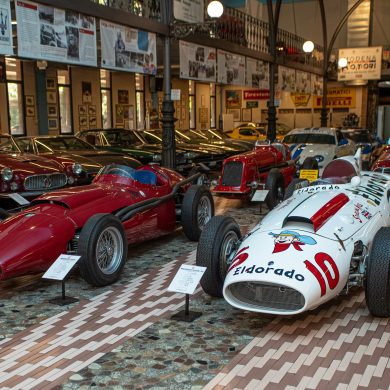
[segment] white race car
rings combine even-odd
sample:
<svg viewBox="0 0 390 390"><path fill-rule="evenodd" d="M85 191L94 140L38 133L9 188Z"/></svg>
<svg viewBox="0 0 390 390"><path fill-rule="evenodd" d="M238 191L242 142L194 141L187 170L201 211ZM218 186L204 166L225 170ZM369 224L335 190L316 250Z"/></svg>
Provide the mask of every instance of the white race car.
<svg viewBox="0 0 390 390"><path fill-rule="evenodd" d="M345 137L340 129L321 127L323 128L298 128L291 131L284 137L283 142L289 145L293 159L298 159L297 164L299 168L306 169L319 169L321 174L324 167L332 160L336 158L348 155L354 155L356 147L353 141Z"/></svg>
<svg viewBox="0 0 390 390"><path fill-rule="evenodd" d="M238 224L230 217L222 216L213 217L203 230L198 246L196 265L208 267L200 282L204 291L213 296L222 296L232 305L241 309L266 313L287 315L299 313L313 309L340 294L347 293L352 286L365 287L367 306L372 314L378 316L390 316L390 236L389 219L390 175L360 170L360 149L355 155L334 160L325 168L321 179L311 183L301 179L297 179L289 185L295 187L295 191L286 191L290 196L267 214L255 228L242 238Z"/></svg>

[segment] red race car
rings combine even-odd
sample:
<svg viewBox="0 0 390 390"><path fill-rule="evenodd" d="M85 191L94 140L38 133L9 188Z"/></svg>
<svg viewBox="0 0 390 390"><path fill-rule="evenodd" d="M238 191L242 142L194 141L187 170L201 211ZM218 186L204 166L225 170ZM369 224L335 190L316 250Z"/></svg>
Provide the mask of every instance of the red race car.
<svg viewBox="0 0 390 390"><path fill-rule="evenodd" d="M252 199L257 191L262 192L265 197L265 202L270 210L283 200L285 189L294 177L296 172L295 161L291 159L291 153L287 145L280 143L262 143L256 145L254 150L225 159L223 165L222 174L213 190L216 195L232 198L247 199Z"/></svg>
<svg viewBox="0 0 390 390"><path fill-rule="evenodd" d="M383 145L380 150L381 151L377 151L380 153L379 156L371 166L371 170L374 171L390 174L390 145Z"/></svg>
<svg viewBox="0 0 390 390"><path fill-rule="evenodd" d="M209 190L202 186L189 186L201 173L194 175L186 179L174 171L154 165L141 166L136 169L127 166L112 164L103 168L90 185L75 187L45 194L33 200L29 207L17 213L8 215L4 210L1 214L4 220L0 222L0 280L23 275L43 272L63 253L80 255L79 266L82 277L89 283L96 286L102 286L113 283L118 279L127 257L127 248L128 244L144 241L173 232L178 221L190 240L198 240L202 229L214 213L213 199Z"/></svg>

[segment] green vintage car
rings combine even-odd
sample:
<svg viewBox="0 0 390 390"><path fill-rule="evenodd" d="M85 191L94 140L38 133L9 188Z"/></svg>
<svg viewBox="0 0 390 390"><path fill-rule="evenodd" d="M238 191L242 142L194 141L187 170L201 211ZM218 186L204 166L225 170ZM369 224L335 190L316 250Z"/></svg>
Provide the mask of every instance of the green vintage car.
<svg viewBox="0 0 390 390"><path fill-rule="evenodd" d="M93 129L81 131L77 134L78 137L98 148L115 152L126 154L138 160L143 164L147 164L152 162L157 163L161 163L161 148L150 145L145 145L141 138L137 137L136 132L120 128L111 128L109 129Z"/></svg>

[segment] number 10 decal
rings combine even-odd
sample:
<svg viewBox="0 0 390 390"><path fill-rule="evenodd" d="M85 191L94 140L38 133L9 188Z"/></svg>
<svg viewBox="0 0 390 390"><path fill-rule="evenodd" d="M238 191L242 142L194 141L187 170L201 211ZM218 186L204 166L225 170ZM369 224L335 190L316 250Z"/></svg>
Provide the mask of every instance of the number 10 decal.
<svg viewBox="0 0 390 390"><path fill-rule="evenodd" d="M325 295L326 291L326 284L325 280L318 267L322 270L325 275L329 287L332 291L336 287L339 281L340 274L336 264L332 258L326 253L321 252L314 255L315 262L317 266L312 263L308 260L304 261L306 267L314 276L317 280L320 286L321 292L321 297Z"/></svg>

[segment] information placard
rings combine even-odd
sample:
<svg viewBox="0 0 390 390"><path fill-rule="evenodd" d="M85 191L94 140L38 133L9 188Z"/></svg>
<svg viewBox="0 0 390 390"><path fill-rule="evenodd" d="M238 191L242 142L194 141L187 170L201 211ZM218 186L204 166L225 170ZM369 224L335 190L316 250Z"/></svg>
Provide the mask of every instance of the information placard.
<svg viewBox="0 0 390 390"><path fill-rule="evenodd" d="M80 258L81 256L61 254L41 278L49 279L58 280L62 281L67 275Z"/></svg>
<svg viewBox="0 0 390 390"><path fill-rule="evenodd" d="M0 54L11 55L13 54L13 49L11 20L10 1L8 0L0 0Z"/></svg>
<svg viewBox="0 0 390 390"><path fill-rule="evenodd" d="M206 267L195 266L187 265L182 265L176 274L168 288L168 291L181 293L186 294L193 294L201 278L206 270Z"/></svg>
<svg viewBox="0 0 390 390"><path fill-rule="evenodd" d="M319 171L314 169L301 169L300 172L299 178L306 179L310 182L311 182L318 179Z"/></svg>

